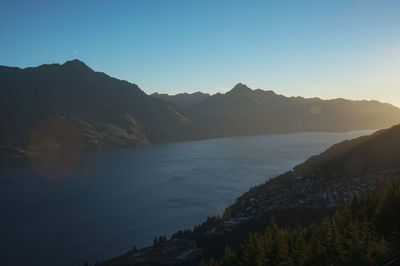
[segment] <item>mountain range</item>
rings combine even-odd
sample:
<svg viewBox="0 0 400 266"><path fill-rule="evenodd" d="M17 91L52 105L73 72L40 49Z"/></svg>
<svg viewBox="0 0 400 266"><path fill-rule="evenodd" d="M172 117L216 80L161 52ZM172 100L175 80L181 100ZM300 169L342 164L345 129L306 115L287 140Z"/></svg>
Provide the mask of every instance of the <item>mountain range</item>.
<svg viewBox="0 0 400 266"><path fill-rule="evenodd" d="M47 64L36 67L21 68L0 66L0 118L1 122L0 139L0 157L13 161L36 156L44 151L50 153L58 150L69 151L94 150L136 146L154 143L199 139L228 136L307 131L341 131L385 128L400 122L400 109L392 105L375 101L355 101L342 99L324 100L316 98L288 97L259 89L253 90L243 84L238 84L227 93L211 95L199 92L192 94L180 94L172 96L161 94L148 95L136 85L95 71L79 60L73 60L60 64Z"/></svg>
<svg viewBox="0 0 400 266"><path fill-rule="evenodd" d="M385 128L400 122L397 107L375 101L355 101L343 99L324 100L317 98L289 97L277 94L272 91L266 91L259 89L253 90L243 84L238 83L232 90L224 94L219 93L211 96L197 93L185 96L184 101L181 94L167 97L158 95L154 95L179 106L188 117L194 122L209 128L225 136L306 131L346 131L358 129L378 129ZM189 104L189 96L193 96L193 104Z"/></svg>

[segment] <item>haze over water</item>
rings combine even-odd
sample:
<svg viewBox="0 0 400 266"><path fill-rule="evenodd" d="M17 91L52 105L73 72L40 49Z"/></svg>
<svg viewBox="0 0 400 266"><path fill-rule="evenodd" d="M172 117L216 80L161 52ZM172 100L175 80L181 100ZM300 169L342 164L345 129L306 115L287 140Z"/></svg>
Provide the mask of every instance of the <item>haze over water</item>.
<svg viewBox="0 0 400 266"><path fill-rule="evenodd" d="M343 133L323 133L319 132L236 137L153 145L145 147L84 153L80 165L73 175L57 179L47 179L37 174L27 167L8 167L0 166L0 210L2 217L0 221L0 256L7 265L60 265L81 265L86 258L91 263L123 253L134 246L141 247L151 244L153 237L163 234L170 234L185 228L189 229L205 220L207 216L219 214L239 196L248 189L290 169L310 156L320 153L331 145L340 141L372 133L372 130Z"/></svg>

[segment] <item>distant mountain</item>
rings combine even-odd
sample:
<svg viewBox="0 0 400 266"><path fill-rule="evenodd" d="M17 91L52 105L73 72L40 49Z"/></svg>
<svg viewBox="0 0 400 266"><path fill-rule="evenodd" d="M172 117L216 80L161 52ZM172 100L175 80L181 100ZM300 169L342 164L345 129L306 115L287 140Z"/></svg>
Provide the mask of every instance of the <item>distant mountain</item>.
<svg viewBox="0 0 400 266"><path fill-rule="evenodd" d="M211 97L210 94L199 92L189 94L187 93L182 93L174 95L173 95L154 93L150 95L152 96L174 104L180 108L184 110L190 107L195 104L199 103L208 98Z"/></svg>
<svg viewBox="0 0 400 266"><path fill-rule="evenodd" d="M146 95L137 85L111 77L103 73L94 71L84 63L78 60L72 60L62 64L52 64L22 69L14 67L0 66L0 157L11 159L24 159L46 154L55 160L60 160L54 155L70 151L93 150L135 146L155 143L227 136L308 131L344 131L362 129L378 129L387 127L400 122L400 108L375 101L352 101L343 99L323 100L317 98L287 97L278 95L271 91L253 90L243 84L238 84L230 91L224 94L209 95L199 92L191 94L180 94L172 96L161 94Z"/></svg>
<svg viewBox="0 0 400 266"><path fill-rule="evenodd" d="M190 120L169 103L145 94L137 85L111 77L103 73L95 72L80 60L72 60L61 65L57 64L44 65L22 69L13 67L0 66L0 110L1 130L0 140L1 156L20 158L34 156L41 149L51 150L56 149L67 151L101 149L142 145L152 143L189 139L195 135Z"/></svg>
<svg viewBox="0 0 400 266"><path fill-rule="evenodd" d="M392 105L373 101L355 101L342 99L324 100L317 98L287 97L276 94L272 91L253 90L243 84L237 84L232 90L224 94L216 94L192 106L186 110L186 115L193 121L200 124L204 124L225 135L240 135L274 133L306 131L346 131L360 129L379 129L389 127L400 122L400 109Z"/></svg>

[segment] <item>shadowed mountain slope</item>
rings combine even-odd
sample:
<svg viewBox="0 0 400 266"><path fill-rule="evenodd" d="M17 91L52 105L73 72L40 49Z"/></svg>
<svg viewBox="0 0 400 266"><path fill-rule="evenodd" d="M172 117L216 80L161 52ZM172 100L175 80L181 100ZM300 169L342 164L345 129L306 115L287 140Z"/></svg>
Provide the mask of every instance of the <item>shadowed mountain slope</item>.
<svg viewBox="0 0 400 266"><path fill-rule="evenodd" d="M347 140L334 145L324 152L316 156L313 156L303 163L294 168L296 170L307 170L319 168L322 169L339 171L347 173L360 175L365 173L385 170L400 169L400 124L387 129L381 130L371 135L361 137L351 140Z"/></svg>
<svg viewBox="0 0 400 266"><path fill-rule="evenodd" d="M355 101L342 99L324 100L317 98L287 97L276 94L272 91L253 90L242 84L237 84L233 89L225 94L216 94L190 107L187 111L187 115L196 123L205 124L226 135L240 135L274 133L306 131L346 131L360 129L379 129L389 127L400 122L400 109L394 106L374 101Z"/></svg>
<svg viewBox="0 0 400 266"><path fill-rule="evenodd" d="M17 156L32 155L39 142L43 142L43 136L56 132L52 127L73 127L78 133L84 145L83 149L98 149L141 145L145 144L186 139L195 135L189 120L171 105L161 100L147 95L134 84L110 77L103 73L95 72L78 59L61 64L44 65L24 69L0 66L0 118L2 122L0 141L3 153L8 152ZM42 123L46 125L36 137L31 137L32 130ZM52 136L58 144L62 146L62 137ZM65 149L69 147L60 147Z"/></svg>

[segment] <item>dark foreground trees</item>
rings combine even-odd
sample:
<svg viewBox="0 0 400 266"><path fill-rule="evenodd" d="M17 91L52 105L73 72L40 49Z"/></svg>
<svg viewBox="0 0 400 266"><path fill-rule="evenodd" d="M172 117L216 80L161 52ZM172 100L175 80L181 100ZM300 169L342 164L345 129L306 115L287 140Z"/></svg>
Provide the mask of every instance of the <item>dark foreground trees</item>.
<svg viewBox="0 0 400 266"><path fill-rule="evenodd" d="M373 265L396 253L400 250L400 183L390 183L375 193L368 192L360 197L355 196L352 201L339 212L330 217L326 217L320 225L311 225L305 228L300 226L293 228L280 228L272 218L264 233L251 233L236 251L227 246L223 258L217 262L212 258L207 263L203 262L199 265L207 266L216 265L222 266L229 265L341 265Z"/></svg>

